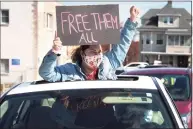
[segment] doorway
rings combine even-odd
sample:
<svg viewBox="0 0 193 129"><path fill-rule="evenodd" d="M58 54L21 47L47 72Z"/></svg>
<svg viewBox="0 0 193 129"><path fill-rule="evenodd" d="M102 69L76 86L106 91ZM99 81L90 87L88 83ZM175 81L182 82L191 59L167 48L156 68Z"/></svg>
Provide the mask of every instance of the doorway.
<svg viewBox="0 0 193 129"><path fill-rule="evenodd" d="M178 67L188 67L188 56L178 56L177 59Z"/></svg>

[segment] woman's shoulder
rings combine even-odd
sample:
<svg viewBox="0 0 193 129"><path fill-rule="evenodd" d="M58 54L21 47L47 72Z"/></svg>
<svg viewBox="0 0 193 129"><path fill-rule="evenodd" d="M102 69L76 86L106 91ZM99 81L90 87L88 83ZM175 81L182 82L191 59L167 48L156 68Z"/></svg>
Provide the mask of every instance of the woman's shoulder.
<svg viewBox="0 0 193 129"><path fill-rule="evenodd" d="M59 71L64 71L69 73L73 72L77 72L78 69L79 71L80 67L76 64L78 63L67 62L69 63L66 63L62 65L61 65L57 67L61 70Z"/></svg>
<svg viewBox="0 0 193 129"><path fill-rule="evenodd" d="M75 63L69 62L67 63L66 63L62 65L59 66L59 67L67 69L65 68L73 68L77 65Z"/></svg>

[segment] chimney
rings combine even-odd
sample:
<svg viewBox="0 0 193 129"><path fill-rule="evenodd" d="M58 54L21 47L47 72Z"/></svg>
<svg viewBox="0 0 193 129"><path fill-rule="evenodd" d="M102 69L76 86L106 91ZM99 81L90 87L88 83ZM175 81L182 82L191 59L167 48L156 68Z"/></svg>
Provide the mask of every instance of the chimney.
<svg viewBox="0 0 193 129"><path fill-rule="evenodd" d="M172 0L168 0L168 5L167 3L168 7L172 8Z"/></svg>

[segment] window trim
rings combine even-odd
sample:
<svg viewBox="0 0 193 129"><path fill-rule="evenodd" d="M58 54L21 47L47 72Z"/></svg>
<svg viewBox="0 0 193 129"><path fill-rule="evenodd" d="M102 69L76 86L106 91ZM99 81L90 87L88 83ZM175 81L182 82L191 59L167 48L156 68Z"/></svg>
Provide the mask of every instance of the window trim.
<svg viewBox="0 0 193 129"><path fill-rule="evenodd" d="M53 29L53 14L52 13L48 13L47 11L46 16L46 28L49 29Z"/></svg>
<svg viewBox="0 0 193 129"><path fill-rule="evenodd" d="M0 11L0 25L3 26L8 26L10 23L10 13L9 9L0 9L1 13ZM2 11L8 11L8 17L7 15L8 19L8 23L3 22L2 19L3 18L2 15Z"/></svg>

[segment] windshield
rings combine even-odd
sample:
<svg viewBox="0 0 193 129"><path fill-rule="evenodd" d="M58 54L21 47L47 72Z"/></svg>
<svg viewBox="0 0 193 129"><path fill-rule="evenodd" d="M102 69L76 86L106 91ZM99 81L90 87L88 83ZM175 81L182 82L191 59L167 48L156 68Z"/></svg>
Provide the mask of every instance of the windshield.
<svg viewBox="0 0 193 129"><path fill-rule="evenodd" d="M147 90L115 89L111 90L103 89L86 89L82 90L77 90L55 91L38 93L17 95L8 96L1 104L0 129L8 129L12 128L17 129L64 129L84 128L95 129L115 129L138 128L174 128L174 121L171 117L170 107L166 107L166 105L163 101L163 98L160 98L158 91L154 90Z"/></svg>

